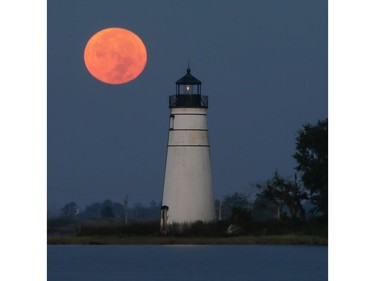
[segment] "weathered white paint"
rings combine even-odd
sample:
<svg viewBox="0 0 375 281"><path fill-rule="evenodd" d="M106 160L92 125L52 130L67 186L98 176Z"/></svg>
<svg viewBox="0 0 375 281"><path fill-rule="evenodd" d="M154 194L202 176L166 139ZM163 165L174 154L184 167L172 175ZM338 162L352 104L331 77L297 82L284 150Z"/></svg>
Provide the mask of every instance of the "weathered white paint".
<svg viewBox="0 0 375 281"><path fill-rule="evenodd" d="M207 125L207 108L171 108L171 118L168 145L164 185L163 200L162 205L168 206L168 223L177 223L192 222L200 220L205 221L211 221L215 220L215 215L213 189Z"/></svg>

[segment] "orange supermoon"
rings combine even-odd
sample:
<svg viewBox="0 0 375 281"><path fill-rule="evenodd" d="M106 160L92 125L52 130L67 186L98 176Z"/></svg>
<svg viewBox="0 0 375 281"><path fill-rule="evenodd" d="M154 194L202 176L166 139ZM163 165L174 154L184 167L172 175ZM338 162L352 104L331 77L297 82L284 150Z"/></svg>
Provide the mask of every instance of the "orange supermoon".
<svg viewBox="0 0 375 281"><path fill-rule="evenodd" d="M98 32L91 37L87 43L84 52L84 62L89 72L97 79L105 83L112 84L122 84L133 80L141 74L145 67L147 60L147 52L144 44L140 38L134 33L128 30L121 28L107 28Z"/></svg>

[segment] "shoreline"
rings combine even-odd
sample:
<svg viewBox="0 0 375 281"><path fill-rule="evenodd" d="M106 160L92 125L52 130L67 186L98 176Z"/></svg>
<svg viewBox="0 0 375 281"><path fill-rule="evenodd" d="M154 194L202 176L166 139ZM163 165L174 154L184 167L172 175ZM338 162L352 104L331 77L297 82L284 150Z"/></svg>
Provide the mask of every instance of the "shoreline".
<svg viewBox="0 0 375 281"><path fill-rule="evenodd" d="M311 235L294 235L277 235L255 236L214 237L189 237L167 236L51 236L47 237L47 244L50 245L143 245L222 245L258 245L262 244L267 245L315 245L328 246L328 237Z"/></svg>

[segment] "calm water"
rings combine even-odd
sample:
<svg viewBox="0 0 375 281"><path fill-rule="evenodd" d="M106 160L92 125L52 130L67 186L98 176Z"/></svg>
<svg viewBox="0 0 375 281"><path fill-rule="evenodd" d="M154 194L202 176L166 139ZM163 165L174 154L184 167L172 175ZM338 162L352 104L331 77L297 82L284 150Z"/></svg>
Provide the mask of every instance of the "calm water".
<svg viewBox="0 0 375 281"><path fill-rule="evenodd" d="M313 281L328 280L328 248L323 246L287 246L265 245L225 245L183 246L139 245L87 245L64 245L60 246L48 246L48 281L101 281L130 280L135 281L139 280L186 281L198 280L233 281L269 281L273 280L277 281L284 280Z"/></svg>

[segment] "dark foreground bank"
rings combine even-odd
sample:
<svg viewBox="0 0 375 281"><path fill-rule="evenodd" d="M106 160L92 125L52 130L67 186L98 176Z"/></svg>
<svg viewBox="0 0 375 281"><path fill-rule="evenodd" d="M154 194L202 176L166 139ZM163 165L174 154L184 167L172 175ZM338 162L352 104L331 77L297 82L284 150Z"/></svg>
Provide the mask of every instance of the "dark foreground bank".
<svg viewBox="0 0 375 281"><path fill-rule="evenodd" d="M111 245L115 244L119 245L134 244L141 244L178 245L210 245L233 244L267 244L290 245L327 245L328 241L327 237L308 235L269 235L265 236L246 236L224 237L187 237L165 236L148 237L144 236L132 236L128 237L112 236L48 236L48 245L68 244L95 245Z"/></svg>
<svg viewBox="0 0 375 281"><path fill-rule="evenodd" d="M207 223L199 222L191 224L177 224L168 226L167 233L160 233L160 221L151 221L126 224L119 221L111 220L73 221L65 221L57 220L48 222L48 244L143 244L187 244L191 245L196 244L288 244L315 245L328 245L328 227L326 222L318 221L286 221L250 222L246 223L220 222Z"/></svg>

